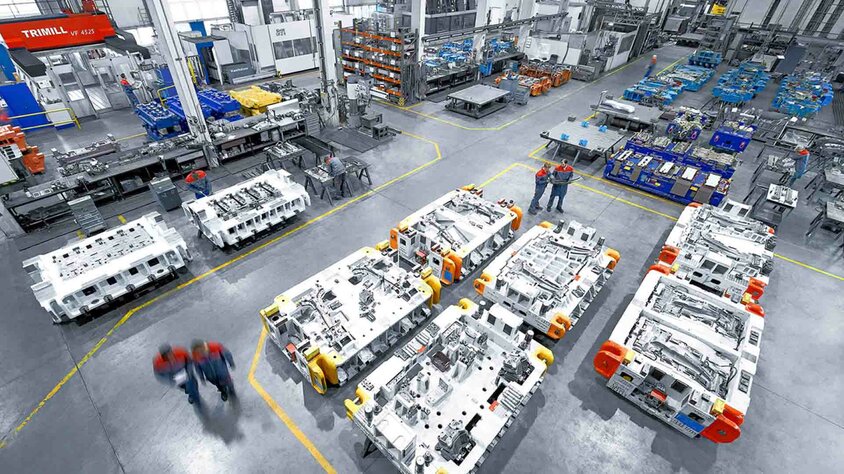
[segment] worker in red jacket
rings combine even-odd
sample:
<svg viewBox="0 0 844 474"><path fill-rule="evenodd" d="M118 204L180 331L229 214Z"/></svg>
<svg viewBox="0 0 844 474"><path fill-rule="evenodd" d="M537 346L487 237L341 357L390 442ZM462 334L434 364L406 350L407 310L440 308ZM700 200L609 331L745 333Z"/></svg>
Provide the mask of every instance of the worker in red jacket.
<svg viewBox="0 0 844 474"><path fill-rule="evenodd" d="M164 383L171 385L175 385L184 390L188 397L189 404L201 403L198 391L198 384L196 378L194 364L186 349L182 347L172 347L168 344L164 344L159 347L159 351L153 360L153 367L155 376Z"/></svg>
<svg viewBox="0 0 844 474"><path fill-rule="evenodd" d="M551 175L550 180L552 187L551 194L546 209L550 213L556 197L558 201L555 209L559 212L564 212L562 207L565 196L566 196L569 183L573 180L574 174L574 168L568 164L568 160L564 159L560 164L556 165Z"/></svg>
<svg viewBox="0 0 844 474"><path fill-rule="evenodd" d="M185 180L188 188L195 194L195 198L198 199L211 195L212 193L211 183L206 174L203 170L194 170L189 173Z"/></svg>
<svg viewBox="0 0 844 474"><path fill-rule="evenodd" d="M550 179L551 168L552 168L550 163L544 163L542 167L539 169L535 175L535 192L529 208L528 212L533 215L537 214L541 207L539 202L546 189Z"/></svg>
<svg viewBox="0 0 844 474"><path fill-rule="evenodd" d="M120 84L128 98L130 103L133 108L139 105L139 101L134 91L134 87L128 80L125 74L120 74Z"/></svg>
<svg viewBox="0 0 844 474"><path fill-rule="evenodd" d="M208 381L218 389L222 400L226 402L230 394L234 395L234 387L229 368L234 369L235 365L231 352L226 349L221 343L214 341L210 341L194 340L192 344L192 355L195 362L200 379Z"/></svg>

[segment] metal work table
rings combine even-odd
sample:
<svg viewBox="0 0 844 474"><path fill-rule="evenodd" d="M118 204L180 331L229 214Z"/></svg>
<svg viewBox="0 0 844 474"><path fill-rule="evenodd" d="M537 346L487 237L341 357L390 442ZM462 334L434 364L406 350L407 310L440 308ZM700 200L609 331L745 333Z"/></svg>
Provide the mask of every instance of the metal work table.
<svg viewBox="0 0 844 474"><path fill-rule="evenodd" d="M307 150L291 142L281 142L266 149L265 152L267 158L267 162L273 164L278 163L284 169L286 163L293 162L299 169L304 169L304 160ZM318 161L317 157L314 161ZM318 162L313 165L318 165Z"/></svg>
<svg viewBox="0 0 844 474"><path fill-rule="evenodd" d="M655 128L664 112L657 107L635 106L634 113L628 113L602 104L589 106L598 114L603 114L604 118L601 124L634 131L644 130L650 128Z"/></svg>
<svg viewBox="0 0 844 474"><path fill-rule="evenodd" d="M759 196L752 205L751 217L776 228L789 213L797 207L798 200L798 191L778 184L771 184L767 186L756 185L747 196L749 198L754 192L758 192Z"/></svg>
<svg viewBox="0 0 844 474"><path fill-rule="evenodd" d="M773 183L782 185L786 184L795 171L795 160L787 156L769 155L766 159L760 162L753 174L750 184L755 184L767 173L774 175L771 177L765 177L760 184L767 185Z"/></svg>
<svg viewBox="0 0 844 474"><path fill-rule="evenodd" d="M70 215L70 208L66 202L89 194L96 203L124 199L126 195L148 189L145 183L158 175L173 178L180 178L191 169L205 168L207 164L202 150L178 147L158 153L153 152L128 159L129 153L123 152L99 157L98 162L108 165L107 169L98 173L84 171L28 188L29 195L22 192L11 194L5 203L10 213L26 231L37 227L46 225Z"/></svg>
<svg viewBox="0 0 844 474"><path fill-rule="evenodd" d="M333 207L333 199L330 190L331 185L334 179L323 165L319 165L312 168L304 170L305 178L304 186L306 190L310 187L315 194L319 194L320 199L327 199ZM368 170L370 164L355 157L340 158L345 166L345 172L340 187L340 192L342 197L346 197L346 189L351 197L353 193L347 176L352 175L362 182L365 177L369 185L373 184ZM316 185L318 183L320 188L318 191Z"/></svg>
<svg viewBox="0 0 844 474"><path fill-rule="evenodd" d="M827 201L823 206L820 211L810 224L809 228L806 234L807 239L812 237L817 229L825 226L831 228L840 235L844 235L844 200L840 199ZM844 248L844 241L843 239L841 247Z"/></svg>
<svg viewBox="0 0 844 474"><path fill-rule="evenodd" d="M803 189L809 190L808 200L811 201L820 190L826 188L831 188L833 198L840 196L844 190L844 169L834 168L828 168L818 173Z"/></svg>
<svg viewBox="0 0 844 474"><path fill-rule="evenodd" d="M556 148L552 160L556 158L560 152L570 151L573 156L573 165L582 156L589 158L601 156L606 162L610 154L615 153L618 143L626 137L623 133L608 129L602 132L595 126L582 127L581 122L571 121L564 121L549 130L540 133L540 137L549 140L546 148L556 143ZM567 140L562 138L563 134L568 136ZM581 140L586 140L585 144L581 146Z"/></svg>
<svg viewBox="0 0 844 474"><path fill-rule="evenodd" d="M490 114L503 108L507 105L504 101L510 92L482 84L478 84L471 87L449 94L447 97L450 101L445 107L449 110L465 115L476 118L480 118Z"/></svg>

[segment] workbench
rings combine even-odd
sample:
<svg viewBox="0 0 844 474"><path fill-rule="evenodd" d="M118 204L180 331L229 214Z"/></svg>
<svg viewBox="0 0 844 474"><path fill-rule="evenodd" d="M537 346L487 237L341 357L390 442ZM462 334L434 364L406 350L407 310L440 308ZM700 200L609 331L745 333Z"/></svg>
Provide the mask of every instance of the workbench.
<svg viewBox="0 0 844 474"><path fill-rule="evenodd" d="M280 142L275 145L266 149L265 153L267 157L267 162L273 164L278 163L285 170L285 163L293 162L299 169L304 169L304 160L307 150L291 142ZM318 165L318 162L313 165Z"/></svg>
<svg viewBox="0 0 844 474"><path fill-rule="evenodd" d="M770 155L757 166L751 180L751 184L755 184L767 173L774 175L762 180L762 184L767 185L771 183L785 185L794 173L796 168L794 159L787 156Z"/></svg>
<svg viewBox="0 0 844 474"><path fill-rule="evenodd" d="M495 112L506 107L506 98L510 92L486 85L478 84L468 88L448 94L447 98L451 101L444 107L448 110L478 119Z"/></svg>
<svg viewBox="0 0 844 474"><path fill-rule="evenodd" d="M146 182L157 176L165 176L175 179L181 179L189 170L208 167L202 150L178 147L159 153L152 152L146 155L136 156L130 151L97 157L99 163L109 165L101 172L80 172L29 188L26 193L20 192L11 194L5 202L6 207L24 230L29 230L56 222L69 215L71 211L67 202L79 197L89 195L95 203L124 199L126 195L147 189Z"/></svg>
<svg viewBox="0 0 844 474"><path fill-rule="evenodd" d="M626 136L614 130L606 129L602 131L596 126L583 127L581 122L567 120L546 131L540 133L540 137L549 140L545 147L547 148L555 143L556 147L552 160L556 160L559 153L569 151L573 156L572 166L576 163L581 156L593 159L598 156L602 157L606 162L609 156L615 152L619 144Z"/></svg>
<svg viewBox="0 0 844 474"><path fill-rule="evenodd" d="M840 235L844 235L844 200L840 199L827 201L823 206L820 211L810 224L810 225L805 237L810 238L818 228L825 226L831 228ZM844 240L841 246L844 249Z"/></svg>
<svg viewBox="0 0 844 474"><path fill-rule="evenodd" d="M767 186L761 185L757 185L748 196L749 197L757 191L759 195L753 204L751 212L751 217L767 224L776 229L785 217L797 207L798 199L798 192L788 187L772 183Z"/></svg>
<svg viewBox="0 0 844 474"><path fill-rule="evenodd" d="M304 186L307 191L310 186L314 193L319 195L320 199L327 199L330 205L334 205L333 199L331 193L331 189L334 178L330 174L327 168L321 164L314 167L304 170L305 180ZM348 178L349 175L355 176L359 181L363 182L364 177L370 186L372 183L368 168L369 164L361 159L354 157L345 157L340 159L345 166L345 171L340 187L341 196L345 198L347 189L350 196L353 194ZM319 183L319 190L316 188Z"/></svg>
<svg viewBox="0 0 844 474"><path fill-rule="evenodd" d="M597 114L603 114L604 118L601 124L622 129L626 131L630 130L635 131L645 130L651 128L655 129L664 111L656 107L639 106L635 107L634 112L629 113L613 108L602 103L598 105L590 105L591 109Z"/></svg>
<svg viewBox="0 0 844 474"><path fill-rule="evenodd" d="M840 196L844 190L844 169L832 167L823 170L822 172L817 173L815 177L803 188L809 191L808 199L810 202L821 189L829 189L833 198Z"/></svg>

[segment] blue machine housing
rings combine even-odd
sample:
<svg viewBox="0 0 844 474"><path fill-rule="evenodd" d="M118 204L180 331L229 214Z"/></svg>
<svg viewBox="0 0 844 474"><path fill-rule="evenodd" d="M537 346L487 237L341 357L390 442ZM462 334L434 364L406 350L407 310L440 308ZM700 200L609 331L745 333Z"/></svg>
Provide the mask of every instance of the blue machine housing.
<svg viewBox="0 0 844 474"><path fill-rule="evenodd" d="M731 178L735 172L735 167L734 163L727 164L722 162L715 162L701 159L696 156L695 151L699 146L680 141L673 141L668 145L664 147L660 147L656 146L651 143L636 141L634 137L625 144L624 149L634 151L632 152L659 158L665 161L669 161L693 167L705 172L710 172L717 173L726 178Z"/></svg>
<svg viewBox="0 0 844 474"><path fill-rule="evenodd" d="M655 105L660 106L667 106L671 104L682 91L682 86L677 85L655 80L643 79L633 86L628 88L623 91L623 98L638 103Z"/></svg>
<svg viewBox="0 0 844 474"><path fill-rule="evenodd" d="M700 90L714 75L714 71L705 67L689 65L680 65L668 72L661 75L657 78L682 84L682 90L686 90L695 92Z"/></svg>
<svg viewBox="0 0 844 474"><path fill-rule="evenodd" d="M726 122L714 132L710 140L710 145L717 149L737 153L743 152L751 142L753 135L757 128L755 125L748 125L738 122Z"/></svg>
<svg viewBox="0 0 844 474"><path fill-rule="evenodd" d="M684 204L695 202L706 203L718 206L726 196L732 183L730 179L714 171L707 172L693 166L623 148L609 158L604 171L605 178Z"/></svg>
<svg viewBox="0 0 844 474"><path fill-rule="evenodd" d="M168 109L174 114L182 121L186 129L186 115L183 108L179 98L177 97L173 97L166 100L165 103ZM200 102L201 110L202 108L203 118L207 120L208 118L213 116L212 109L208 106Z"/></svg>
<svg viewBox="0 0 844 474"><path fill-rule="evenodd" d="M212 88L208 88L197 92L198 99L201 105L208 106L211 110L211 115L218 120L224 119L231 122L243 119L240 103L233 99L229 94Z"/></svg>
<svg viewBox="0 0 844 474"><path fill-rule="evenodd" d="M188 130L186 124L177 116L171 111L157 102L151 102L146 104L142 104L136 107L135 112L141 120L148 136L154 140L160 140L174 137L183 134Z"/></svg>
<svg viewBox="0 0 844 474"><path fill-rule="evenodd" d="M736 104L747 102L753 98L757 94L766 88L771 76L765 72L763 67L760 63L742 62L739 66L726 72L719 77L718 84L713 90L713 95L722 102Z"/></svg>
<svg viewBox="0 0 844 474"><path fill-rule="evenodd" d="M772 107L777 111L802 118L812 116L822 108L832 103L834 95L832 85L819 74L811 71L806 73L786 76L782 81L775 97L772 102Z"/></svg>
<svg viewBox="0 0 844 474"><path fill-rule="evenodd" d="M689 58L688 62L690 65L699 66L712 69L716 68L721 63L723 59L720 53L709 50L697 50Z"/></svg>

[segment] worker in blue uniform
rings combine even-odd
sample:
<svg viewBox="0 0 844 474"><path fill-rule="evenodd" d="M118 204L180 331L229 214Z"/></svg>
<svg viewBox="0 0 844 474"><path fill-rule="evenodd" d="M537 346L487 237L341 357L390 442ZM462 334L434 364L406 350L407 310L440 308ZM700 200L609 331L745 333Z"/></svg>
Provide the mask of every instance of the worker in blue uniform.
<svg viewBox="0 0 844 474"><path fill-rule="evenodd" d="M535 175L535 192L528 211L531 215L536 215L541 208L539 202L545 191L550 180L550 176L552 167L550 163L544 163L542 167L537 172Z"/></svg>
<svg viewBox="0 0 844 474"><path fill-rule="evenodd" d="M206 174L203 170L195 170L188 174L185 180L188 188L195 194L195 198L198 199L212 195L212 190L211 183Z"/></svg>
<svg viewBox="0 0 844 474"><path fill-rule="evenodd" d="M153 367L156 378L162 382L170 385L174 385L182 389L188 396L188 402L191 404L201 404L201 399L199 395L193 360L184 347L172 347L168 344L164 344L159 347L158 353L153 360Z"/></svg>
<svg viewBox="0 0 844 474"><path fill-rule="evenodd" d="M789 187L793 187L796 181L800 179L807 172L809 163L810 153L804 146L799 146L796 148L795 167L795 172L791 177L788 184Z"/></svg>
<svg viewBox="0 0 844 474"><path fill-rule="evenodd" d="M208 381L218 389L222 400L227 402L229 395L235 395L233 382L228 368L235 369L235 364L231 352L220 343L215 341L194 340L192 344L192 356L197 368L197 373L199 377L203 382Z"/></svg>
<svg viewBox="0 0 844 474"><path fill-rule="evenodd" d="M120 84L128 98L130 103L133 108L139 105L139 101L134 91L134 87L128 80L125 74L120 74Z"/></svg>
<svg viewBox="0 0 844 474"><path fill-rule="evenodd" d="M562 207L564 199L567 193L568 185L572 181L574 173L573 167L567 163L569 161L564 159L561 163L555 166L551 174L550 181L552 186L551 193L546 209L547 211L551 212L555 199L559 199L555 209L559 212L564 212Z"/></svg>
<svg viewBox="0 0 844 474"><path fill-rule="evenodd" d="M332 199L339 200L342 196L342 187L345 182L346 176L346 169L345 165L339 157L334 156L331 152L325 159L325 164L329 175L333 178L331 184Z"/></svg>

